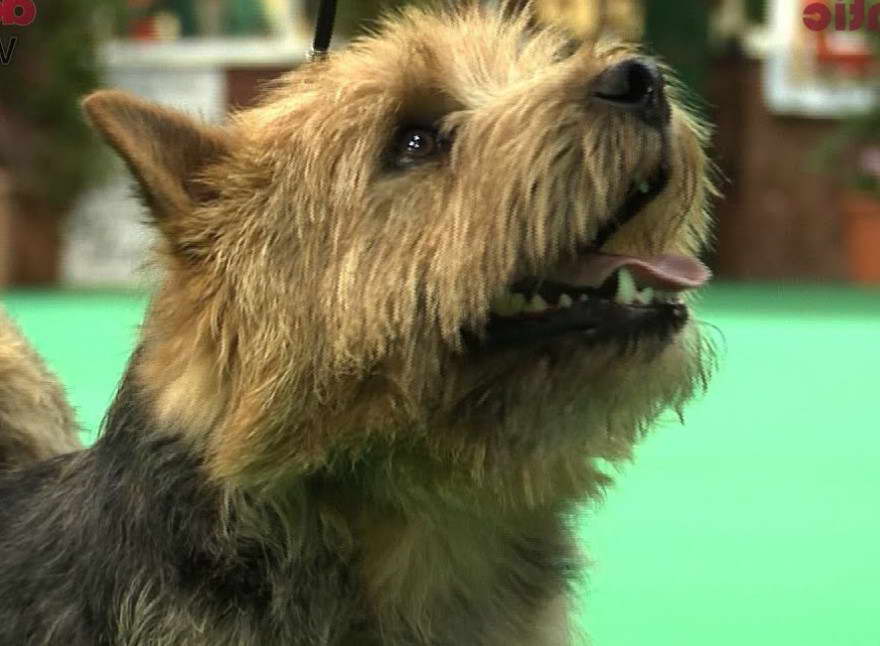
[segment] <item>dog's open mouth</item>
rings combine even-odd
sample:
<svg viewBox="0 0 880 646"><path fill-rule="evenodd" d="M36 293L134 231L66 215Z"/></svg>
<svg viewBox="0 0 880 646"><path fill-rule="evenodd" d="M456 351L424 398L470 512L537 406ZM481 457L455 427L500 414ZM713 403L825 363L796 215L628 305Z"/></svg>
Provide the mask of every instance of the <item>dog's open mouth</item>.
<svg viewBox="0 0 880 646"><path fill-rule="evenodd" d="M585 340L600 342L616 338L629 339L648 334L665 337L681 329L689 317L688 309L681 299L682 292L701 286L710 278L710 271L697 260L682 256L665 255L643 258L592 252L580 255L572 262L560 267L544 280L528 279L519 281L493 302L487 329L487 341L494 346L534 342L565 334L580 333Z"/></svg>
<svg viewBox="0 0 880 646"><path fill-rule="evenodd" d="M668 182L668 172L662 165L650 179L634 182L617 216L601 228L590 248L572 260L555 268L544 277L518 280L492 303L484 343L491 347L529 344L564 335L577 334L587 342L599 343L614 340L628 340L652 334L659 338L669 338L683 327L689 318L689 310L681 298L684 291L702 286L712 277L709 269L698 260L687 256L665 255L644 257L604 254L597 250L629 220L640 212L664 190Z"/></svg>

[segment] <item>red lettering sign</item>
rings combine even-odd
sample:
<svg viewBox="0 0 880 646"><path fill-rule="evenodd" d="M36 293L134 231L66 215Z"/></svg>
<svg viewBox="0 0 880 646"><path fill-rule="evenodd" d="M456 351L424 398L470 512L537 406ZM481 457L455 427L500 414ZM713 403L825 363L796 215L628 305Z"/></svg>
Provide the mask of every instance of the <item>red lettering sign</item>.
<svg viewBox="0 0 880 646"><path fill-rule="evenodd" d="M858 31L866 27L870 31L880 31L880 3L874 4L868 8L865 0L851 0L851 2L837 2L832 8L825 2L813 2L806 5L803 14L803 23L809 30L821 32L833 25L835 31ZM847 14L849 10L849 21Z"/></svg>
<svg viewBox="0 0 880 646"><path fill-rule="evenodd" d="M37 14L37 9L33 0L0 0L0 25L9 26L30 26L34 21Z"/></svg>

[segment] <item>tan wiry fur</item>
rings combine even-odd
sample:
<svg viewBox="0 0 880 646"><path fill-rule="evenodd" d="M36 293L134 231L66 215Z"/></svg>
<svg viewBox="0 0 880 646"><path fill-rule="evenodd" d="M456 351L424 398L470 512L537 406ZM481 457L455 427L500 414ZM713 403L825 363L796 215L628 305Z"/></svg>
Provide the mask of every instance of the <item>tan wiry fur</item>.
<svg viewBox="0 0 880 646"><path fill-rule="evenodd" d="M323 577L271 580L272 603L284 610L288 599L320 600L319 611L274 629L249 623L250 614L209 610L201 579L184 593L142 570L117 600L118 643L133 646L280 644L550 646L576 643L564 617L568 585L577 558L566 520L578 502L600 495L608 480L598 463L628 458L633 444L664 409L680 409L706 377L706 348L694 324L667 339L641 338L625 353L615 344L588 344L576 334L495 352L472 352L461 332L484 330L491 302L521 276L542 276L591 242L624 201L634 178L650 174L662 161L662 136L633 115L590 100L590 84L612 65L638 54L630 46L585 44L572 53L567 39L553 30L530 31L527 18L507 19L487 9L469 7L452 11L409 10L390 18L371 36L283 78L258 107L239 113L223 128L205 127L186 117L118 92L97 93L84 104L93 122L130 165L163 238L159 254L167 274L149 310L125 395L147 403L150 431L187 444L209 485L223 493L216 544L257 545L283 569L300 563L309 576L329 559L345 570L346 600L325 592ZM602 251L626 255L697 254L707 237L708 184L702 129L674 99L667 133L670 182L662 194L616 233ZM454 139L449 154L405 170L387 164L395 133L404 124L432 124Z"/></svg>
<svg viewBox="0 0 880 646"><path fill-rule="evenodd" d="M14 465L21 466L80 448L73 414L61 387L6 314L0 308L0 470Z"/></svg>
<svg viewBox="0 0 880 646"><path fill-rule="evenodd" d="M659 137L606 109L585 122L578 99L588 78L631 51L620 47L583 51L571 59L551 66L563 41L552 32L543 32L520 51L521 31L499 21L462 18L462 25L411 14L385 38L360 43L334 57L330 65L314 65L290 77L262 107L238 115L228 132L230 153L204 171L204 183L220 195L167 227L175 227L173 244L195 258L171 258L172 277L158 294L146 334L163 342L148 345L141 368L146 388L161 388L160 401L186 400L166 391L223 375L225 384L196 386L196 391L225 392L223 420L214 425L213 410L203 410L198 441L207 443L217 476L265 480L297 463L308 470L325 463L350 440L384 439L406 427L406 437L444 438L445 450L472 452L473 468L484 471L492 462L481 442L452 448L455 437L473 437L472 427L438 433L436 417L423 418L433 406L448 410L510 367L510 355L488 365L466 366L455 352L460 328L483 321L490 301L516 273L540 270L594 234L610 205L621 202L631 176L658 163ZM676 108L673 186L607 246L607 250L635 255L665 251L693 253L706 237L704 165L696 126ZM391 123L410 115L423 120L442 116L445 129L464 123L448 166L418 170L408 176L376 177ZM572 367L593 390L618 386L603 367L601 353L594 360ZM688 371L679 359L684 341L665 352L673 359L655 361L651 371ZM512 415L486 420L501 433L497 421L530 429L546 423ZM559 405L535 411L557 424L565 393L547 383ZM151 364L176 380L150 378ZM660 393L645 392L646 407L653 409ZM212 371L192 354L214 358ZM591 148L587 156L571 144L580 140ZM687 374L673 381L665 390L688 383ZM192 417L183 401L178 413L189 423ZM523 376L539 381L540 364ZM571 395L585 399L581 384ZM447 348L428 355L425 347ZM200 424L185 423L196 433ZM376 396L362 397L364 387Z"/></svg>

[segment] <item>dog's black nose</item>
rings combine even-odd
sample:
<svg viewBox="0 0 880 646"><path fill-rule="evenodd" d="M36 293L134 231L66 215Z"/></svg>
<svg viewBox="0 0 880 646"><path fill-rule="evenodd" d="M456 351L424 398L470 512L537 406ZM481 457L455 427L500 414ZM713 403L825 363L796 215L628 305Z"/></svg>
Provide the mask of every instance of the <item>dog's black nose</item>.
<svg viewBox="0 0 880 646"><path fill-rule="evenodd" d="M659 128L668 123L670 116L670 109L665 90L665 82L662 74L656 64L647 60L634 58L618 63L601 73L595 80L591 90L593 97L598 100L632 112L648 124Z"/></svg>

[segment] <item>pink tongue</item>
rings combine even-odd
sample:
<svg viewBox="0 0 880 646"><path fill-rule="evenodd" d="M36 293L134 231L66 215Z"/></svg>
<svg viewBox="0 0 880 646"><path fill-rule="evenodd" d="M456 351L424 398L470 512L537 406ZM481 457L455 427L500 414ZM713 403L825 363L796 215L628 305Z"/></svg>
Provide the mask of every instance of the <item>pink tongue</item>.
<svg viewBox="0 0 880 646"><path fill-rule="evenodd" d="M548 278L579 286L598 287L621 268L626 267L633 275L639 288L650 287L666 291L678 291L700 287L711 279L711 272L701 261L689 257L673 255L662 255L640 258L630 256L589 253L580 256L561 267Z"/></svg>

